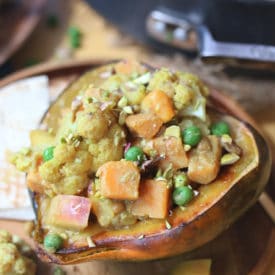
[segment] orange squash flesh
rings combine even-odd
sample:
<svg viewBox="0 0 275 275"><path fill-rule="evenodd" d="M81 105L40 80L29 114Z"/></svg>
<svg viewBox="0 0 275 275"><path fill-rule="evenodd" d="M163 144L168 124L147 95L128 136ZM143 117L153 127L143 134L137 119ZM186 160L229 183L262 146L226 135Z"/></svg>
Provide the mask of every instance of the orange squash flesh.
<svg viewBox="0 0 275 275"><path fill-rule="evenodd" d="M139 197L131 206L131 211L134 215L139 216L149 216L150 218L154 218L163 219L167 216L169 207L170 197L170 188L167 187L167 182L160 180L146 180L140 184L140 192Z"/></svg>
<svg viewBox="0 0 275 275"><path fill-rule="evenodd" d="M207 184L211 182L217 177L220 167L220 160L222 152L221 148L219 145L219 141L218 137L214 136L209 136L207 139L203 138L196 148L190 153L189 158L188 172L188 176L192 181L197 182L201 184ZM201 148L205 146L207 148Z"/></svg>
<svg viewBox="0 0 275 275"><path fill-rule="evenodd" d="M238 141L238 145L242 148L242 156L239 161L230 166L222 167L218 177L209 185L200 186L199 191L200 195L191 201L185 209L175 208L167 219L145 219L127 228L111 230L104 229L95 224L89 225L74 241L65 243L65 247L53 254L48 253L41 244L47 229L44 224L43 211L49 205L42 195L35 194L34 199L37 206L37 220L34 238L37 243L37 252L41 259L48 262L54 262L60 264L70 264L79 263L96 259L134 260L148 260L162 258L190 251L202 245L216 237L248 209L257 199L267 182L270 173L271 161L270 152L263 138L250 126L230 116L219 114L214 111L210 116L228 122L232 131L233 139ZM51 107L47 113L51 114L42 121L54 129L57 127L56 119L64 106L69 106L76 93L86 81L100 83L99 74L107 70L108 65L90 72L80 78L77 82L73 83ZM88 247L87 237L91 238L96 247ZM167 228L167 221L171 227Z"/></svg>
<svg viewBox="0 0 275 275"><path fill-rule="evenodd" d="M167 122L171 120L174 117L175 113L173 106L172 100L163 92L158 90L151 92L145 96L145 97L141 103L141 109L146 112L151 112L157 115L163 122Z"/></svg>
<svg viewBox="0 0 275 275"><path fill-rule="evenodd" d="M163 158L160 162L159 166L163 169L165 169L169 167L170 163L172 164L173 168L177 169L182 168L184 168L188 166L188 160L187 155L184 149L182 142L180 138L173 137L171 136L167 137L163 136L165 137L158 137L152 140L152 146L155 151L159 154L157 155L163 156Z"/></svg>
<svg viewBox="0 0 275 275"><path fill-rule="evenodd" d="M158 132L163 124L161 119L156 116L156 115L148 113L141 113L139 114L131 115L127 117L125 122L126 122L127 127L135 134L140 137L147 139L153 138Z"/></svg>
<svg viewBox="0 0 275 275"><path fill-rule="evenodd" d="M133 162L129 161L121 160L123 161L111 161L106 163L100 167L97 173L101 183L100 188L101 193L104 197L113 199L128 200L134 200L138 198L138 192L140 177L139 170Z"/></svg>

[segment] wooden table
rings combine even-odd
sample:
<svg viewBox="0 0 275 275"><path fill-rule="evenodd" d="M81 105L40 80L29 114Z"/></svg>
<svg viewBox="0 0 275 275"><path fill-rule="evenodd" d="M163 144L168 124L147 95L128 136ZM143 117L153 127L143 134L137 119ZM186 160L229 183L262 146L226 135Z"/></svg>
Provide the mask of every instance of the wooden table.
<svg viewBox="0 0 275 275"><path fill-rule="evenodd" d="M153 65L160 65L193 72L205 79L212 85L228 93L240 102L258 123L270 143L273 155L275 156L275 72L263 73L257 73L250 71L243 71L225 68L223 65L202 65L199 59L191 60L178 53L176 53L170 56L157 54L147 47L136 42L120 33L112 26L107 23L82 0L63 0L55 1L51 0L49 3L44 17L37 28L27 42L16 55L12 58L12 62L17 69L23 68L25 63L29 60L50 61L57 60L61 63L60 52L68 51L69 46L67 32L69 26L76 26L82 31L82 38L81 47L72 52L70 58L78 60L88 58L103 59L126 58L135 58L146 61ZM10 222L0 221L0 228L4 227L26 238L26 236L22 231L22 224L15 222ZM60 20L60 24L57 28L51 29L46 26L46 18L48 14L57 14ZM269 265L265 274L270 275L275 274L275 253L273 253L273 258L269 261ZM268 187L274 199L275 189L275 179L274 175L273 183ZM105 268L102 264L98 263L99 272ZM119 270L119 265L113 265L114 270Z"/></svg>

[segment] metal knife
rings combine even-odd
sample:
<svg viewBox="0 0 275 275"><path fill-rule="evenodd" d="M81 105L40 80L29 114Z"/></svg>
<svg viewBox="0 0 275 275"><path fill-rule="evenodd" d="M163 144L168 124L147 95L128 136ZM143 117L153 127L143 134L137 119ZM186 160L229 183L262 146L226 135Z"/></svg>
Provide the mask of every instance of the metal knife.
<svg viewBox="0 0 275 275"><path fill-rule="evenodd" d="M192 1L186 0L150 0L136 1L114 0L111 2L104 0L87 0L91 5L95 9L123 31L130 34L143 42L148 43L156 47L160 47L165 50L172 50L176 48L189 52L197 52L201 58L207 62L225 61L234 65L251 65L256 66L269 65L275 62L275 12L275 1L259 0L210 0L212 1L196 0ZM164 47L164 45L170 46L170 48Z"/></svg>

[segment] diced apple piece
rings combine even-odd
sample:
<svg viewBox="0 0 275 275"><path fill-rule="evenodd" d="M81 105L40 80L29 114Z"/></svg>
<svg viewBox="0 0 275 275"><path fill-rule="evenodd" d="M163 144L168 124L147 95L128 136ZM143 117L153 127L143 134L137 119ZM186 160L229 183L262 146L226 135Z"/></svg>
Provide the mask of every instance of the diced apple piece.
<svg viewBox="0 0 275 275"><path fill-rule="evenodd" d="M140 179L140 174L138 169L136 165L131 161L122 160L120 161L111 161L104 164L99 168L96 175L100 178L100 192L104 197L113 199L130 200L134 200L138 198L138 191Z"/></svg>
<svg viewBox="0 0 275 275"><path fill-rule="evenodd" d="M165 158L160 161L160 166L162 169L166 169L170 164L171 163L173 167L173 168L177 169L184 168L188 166L188 159L182 143L181 138L178 138L170 136L162 136L152 140L152 145L153 149L157 152L158 155L163 156L163 158Z"/></svg>
<svg viewBox="0 0 275 275"><path fill-rule="evenodd" d="M72 195L56 195L51 201L49 210L47 214L47 223L51 225L68 229L75 230L82 230L88 226L88 221L91 207L91 203L90 199L84 197Z"/></svg>
<svg viewBox="0 0 275 275"><path fill-rule="evenodd" d="M156 116L156 115L148 113L139 113L141 114L136 114L128 116L126 119L126 124L127 126L130 130L132 132L138 136L144 138L149 139L153 137L157 134L161 127L163 123L161 119Z"/></svg>
<svg viewBox="0 0 275 275"><path fill-rule="evenodd" d="M131 206L130 210L133 215L140 216L148 216L151 218L156 218L160 219L165 218L168 214L169 207L170 201L170 188L167 187L167 182L162 180L146 180L140 184L140 193L139 197Z"/></svg>
<svg viewBox="0 0 275 275"><path fill-rule="evenodd" d="M188 176L192 181L197 182L201 184L207 184L214 180L217 176L220 168L220 162L222 150L218 137L212 136L204 137L200 142L196 148L192 149L189 156Z"/></svg>
<svg viewBox="0 0 275 275"><path fill-rule="evenodd" d="M172 99L165 93L159 90L154 90L146 95L141 104L141 109L146 112L150 112L153 113L159 117L164 123L169 121L175 116L175 112Z"/></svg>

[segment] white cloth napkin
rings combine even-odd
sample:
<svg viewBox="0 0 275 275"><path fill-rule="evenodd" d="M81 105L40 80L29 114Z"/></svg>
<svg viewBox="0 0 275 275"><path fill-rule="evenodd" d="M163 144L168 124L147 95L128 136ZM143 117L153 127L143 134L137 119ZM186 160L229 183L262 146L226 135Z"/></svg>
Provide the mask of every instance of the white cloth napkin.
<svg viewBox="0 0 275 275"><path fill-rule="evenodd" d="M18 172L7 160L6 155L8 151L16 151L23 147L29 146L29 134L30 130L37 128L40 120L49 105L49 81L47 76L37 76L21 80L6 86L0 90L0 218L24 220L30 220L34 218L34 213L32 209L30 200L25 183L25 177L24 173Z"/></svg>

